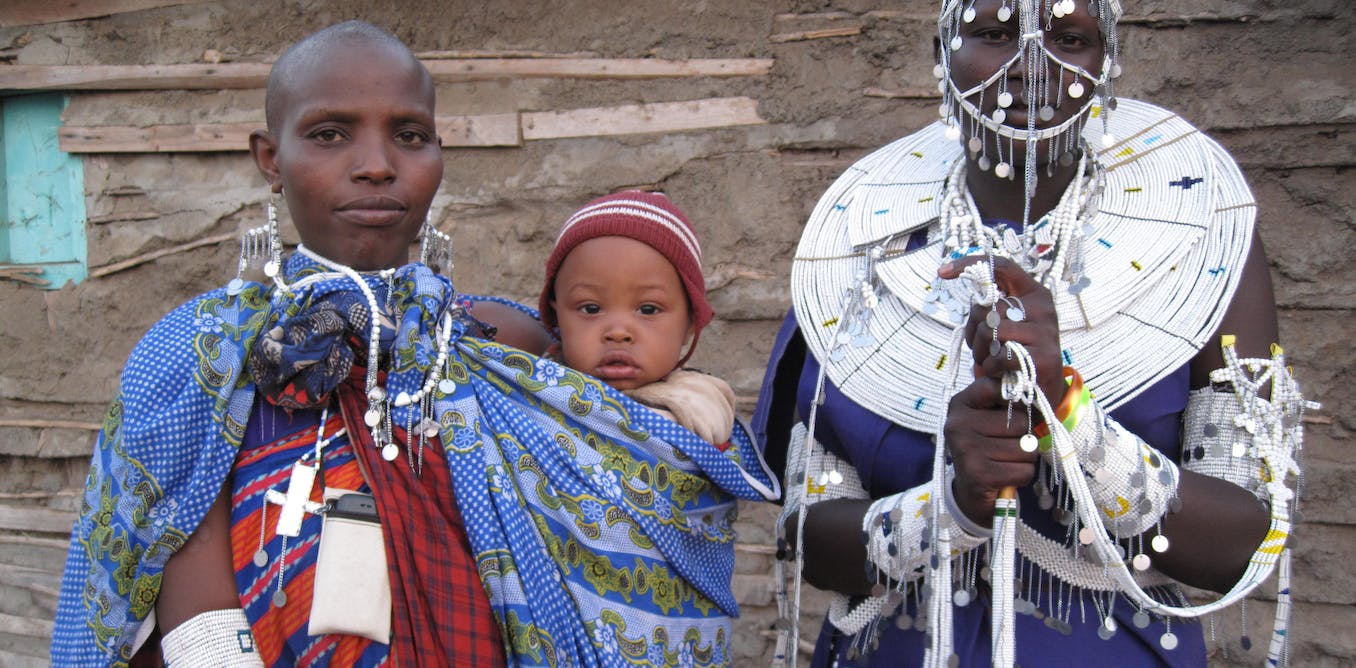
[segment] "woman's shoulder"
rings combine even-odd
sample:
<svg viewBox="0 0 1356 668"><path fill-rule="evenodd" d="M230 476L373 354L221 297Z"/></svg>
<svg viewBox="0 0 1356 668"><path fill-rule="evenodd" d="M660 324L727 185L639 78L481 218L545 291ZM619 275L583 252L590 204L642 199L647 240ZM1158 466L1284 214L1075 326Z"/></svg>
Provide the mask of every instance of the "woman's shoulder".
<svg viewBox="0 0 1356 668"><path fill-rule="evenodd" d="M215 371L214 375L230 371L222 366L238 367L242 362L247 345L262 325L270 305L269 290L260 283L244 283L239 290L223 287L194 296L169 312L152 326L133 349L123 373L124 390L130 384L150 378L156 378L156 385L179 382L198 374Z"/></svg>

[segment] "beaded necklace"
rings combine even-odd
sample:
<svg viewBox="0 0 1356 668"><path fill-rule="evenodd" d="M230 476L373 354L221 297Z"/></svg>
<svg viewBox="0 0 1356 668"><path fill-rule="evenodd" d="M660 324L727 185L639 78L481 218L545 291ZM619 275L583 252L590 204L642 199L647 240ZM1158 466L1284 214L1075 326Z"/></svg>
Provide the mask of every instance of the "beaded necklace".
<svg viewBox="0 0 1356 668"><path fill-rule="evenodd" d="M392 408L418 407L407 412L406 428L409 463L418 475L422 469L424 444L438 433L438 424L432 417L433 389L441 383L452 383L442 376L447 363L452 336L455 312L444 312L440 320L436 336L438 351L436 360L430 367L420 388L413 394L402 391L393 398L379 383L380 339L381 328L380 317L383 312L372 289L356 270L323 257L302 246L298 246L298 252L326 267L349 278L361 291L368 303L370 319L365 389L369 407L364 416L364 422L371 431L373 443L386 461L395 461L400 452L392 431ZM394 269L385 269L377 273L381 278L389 282L394 275ZM313 281L329 278L325 274L319 274L302 280ZM444 392L452 392L456 387L448 387ZM391 292L388 285L388 301Z"/></svg>
<svg viewBox="0 0 1356 668"><path fill-rule="evenodd" d="M1064 279L1068 292L1077 295L1092 282L1085 274L1084 241L1095 234L1096 228L1091 223L1104 179L1104 171L1092 151L1085 147L1079 158L1075 177L1053 210L1034 223L1024 226L1020 234L1004 224L996 228L983 225L983 218L965 185L967 159L957 159L947 175L940 218L940 227L944 240L944 253L965 255L992 251L1009 257L1040 282L1053 290L1055 280Z"/></svg>

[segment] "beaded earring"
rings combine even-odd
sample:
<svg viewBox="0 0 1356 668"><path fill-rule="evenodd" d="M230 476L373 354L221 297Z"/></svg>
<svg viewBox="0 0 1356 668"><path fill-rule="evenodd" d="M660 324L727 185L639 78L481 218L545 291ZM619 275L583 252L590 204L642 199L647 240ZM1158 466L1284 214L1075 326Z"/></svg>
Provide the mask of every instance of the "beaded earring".
<svg viewBox="0 0 1356 668"><path fill-rule="evenodd" d="M450 277L454 266L453 261L453 242L451 237L434 226L430 218L426 218L420 232L420 262L435 272Z"/></svg>
<svg viewBox="0 0 1356 668"><path fill-rule="evenodd" d="M266 223L258 227L246 230L241 238L241 248L236 277L227 284L227 293L232 296L239 294L243 290L244 282L243 275L246 269L252 266L258 266L265 275L281 285L280 273L281 267L282 246L274 197L272 193L266 204Z"/></svg>

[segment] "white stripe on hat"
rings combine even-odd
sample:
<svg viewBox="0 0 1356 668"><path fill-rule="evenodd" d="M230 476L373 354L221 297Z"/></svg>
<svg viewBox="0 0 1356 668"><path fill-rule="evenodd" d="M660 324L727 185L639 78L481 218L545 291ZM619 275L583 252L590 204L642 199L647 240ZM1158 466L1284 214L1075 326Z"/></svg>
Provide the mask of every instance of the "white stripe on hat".
<svg viewBox="0 0 1356 668"><path fill-rule="evenodd" d="M645 202L636 200L613 200L599 204L585 207L568 219L557 236L556 243L575 225L591 218L606 215L619 214L637 217L657 223L677 236L689 252L700 264L701 258L700 244L691 229L670 212Z"/></svg>

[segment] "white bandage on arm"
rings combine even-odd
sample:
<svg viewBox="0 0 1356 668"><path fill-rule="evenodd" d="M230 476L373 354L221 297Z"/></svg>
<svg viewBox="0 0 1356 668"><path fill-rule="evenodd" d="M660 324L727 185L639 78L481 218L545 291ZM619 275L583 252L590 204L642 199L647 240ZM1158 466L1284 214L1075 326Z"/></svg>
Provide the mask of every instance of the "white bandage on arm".
<svg viewBox="0 0 1356 668"><path fill-rule="evenodd" d="M264 664L258 652L246 617L242 609L235 608L201 613L187 620L162 637L161 644L163 657L167 668L194 668L207 666L230 668L262 668Z"/></svg>

